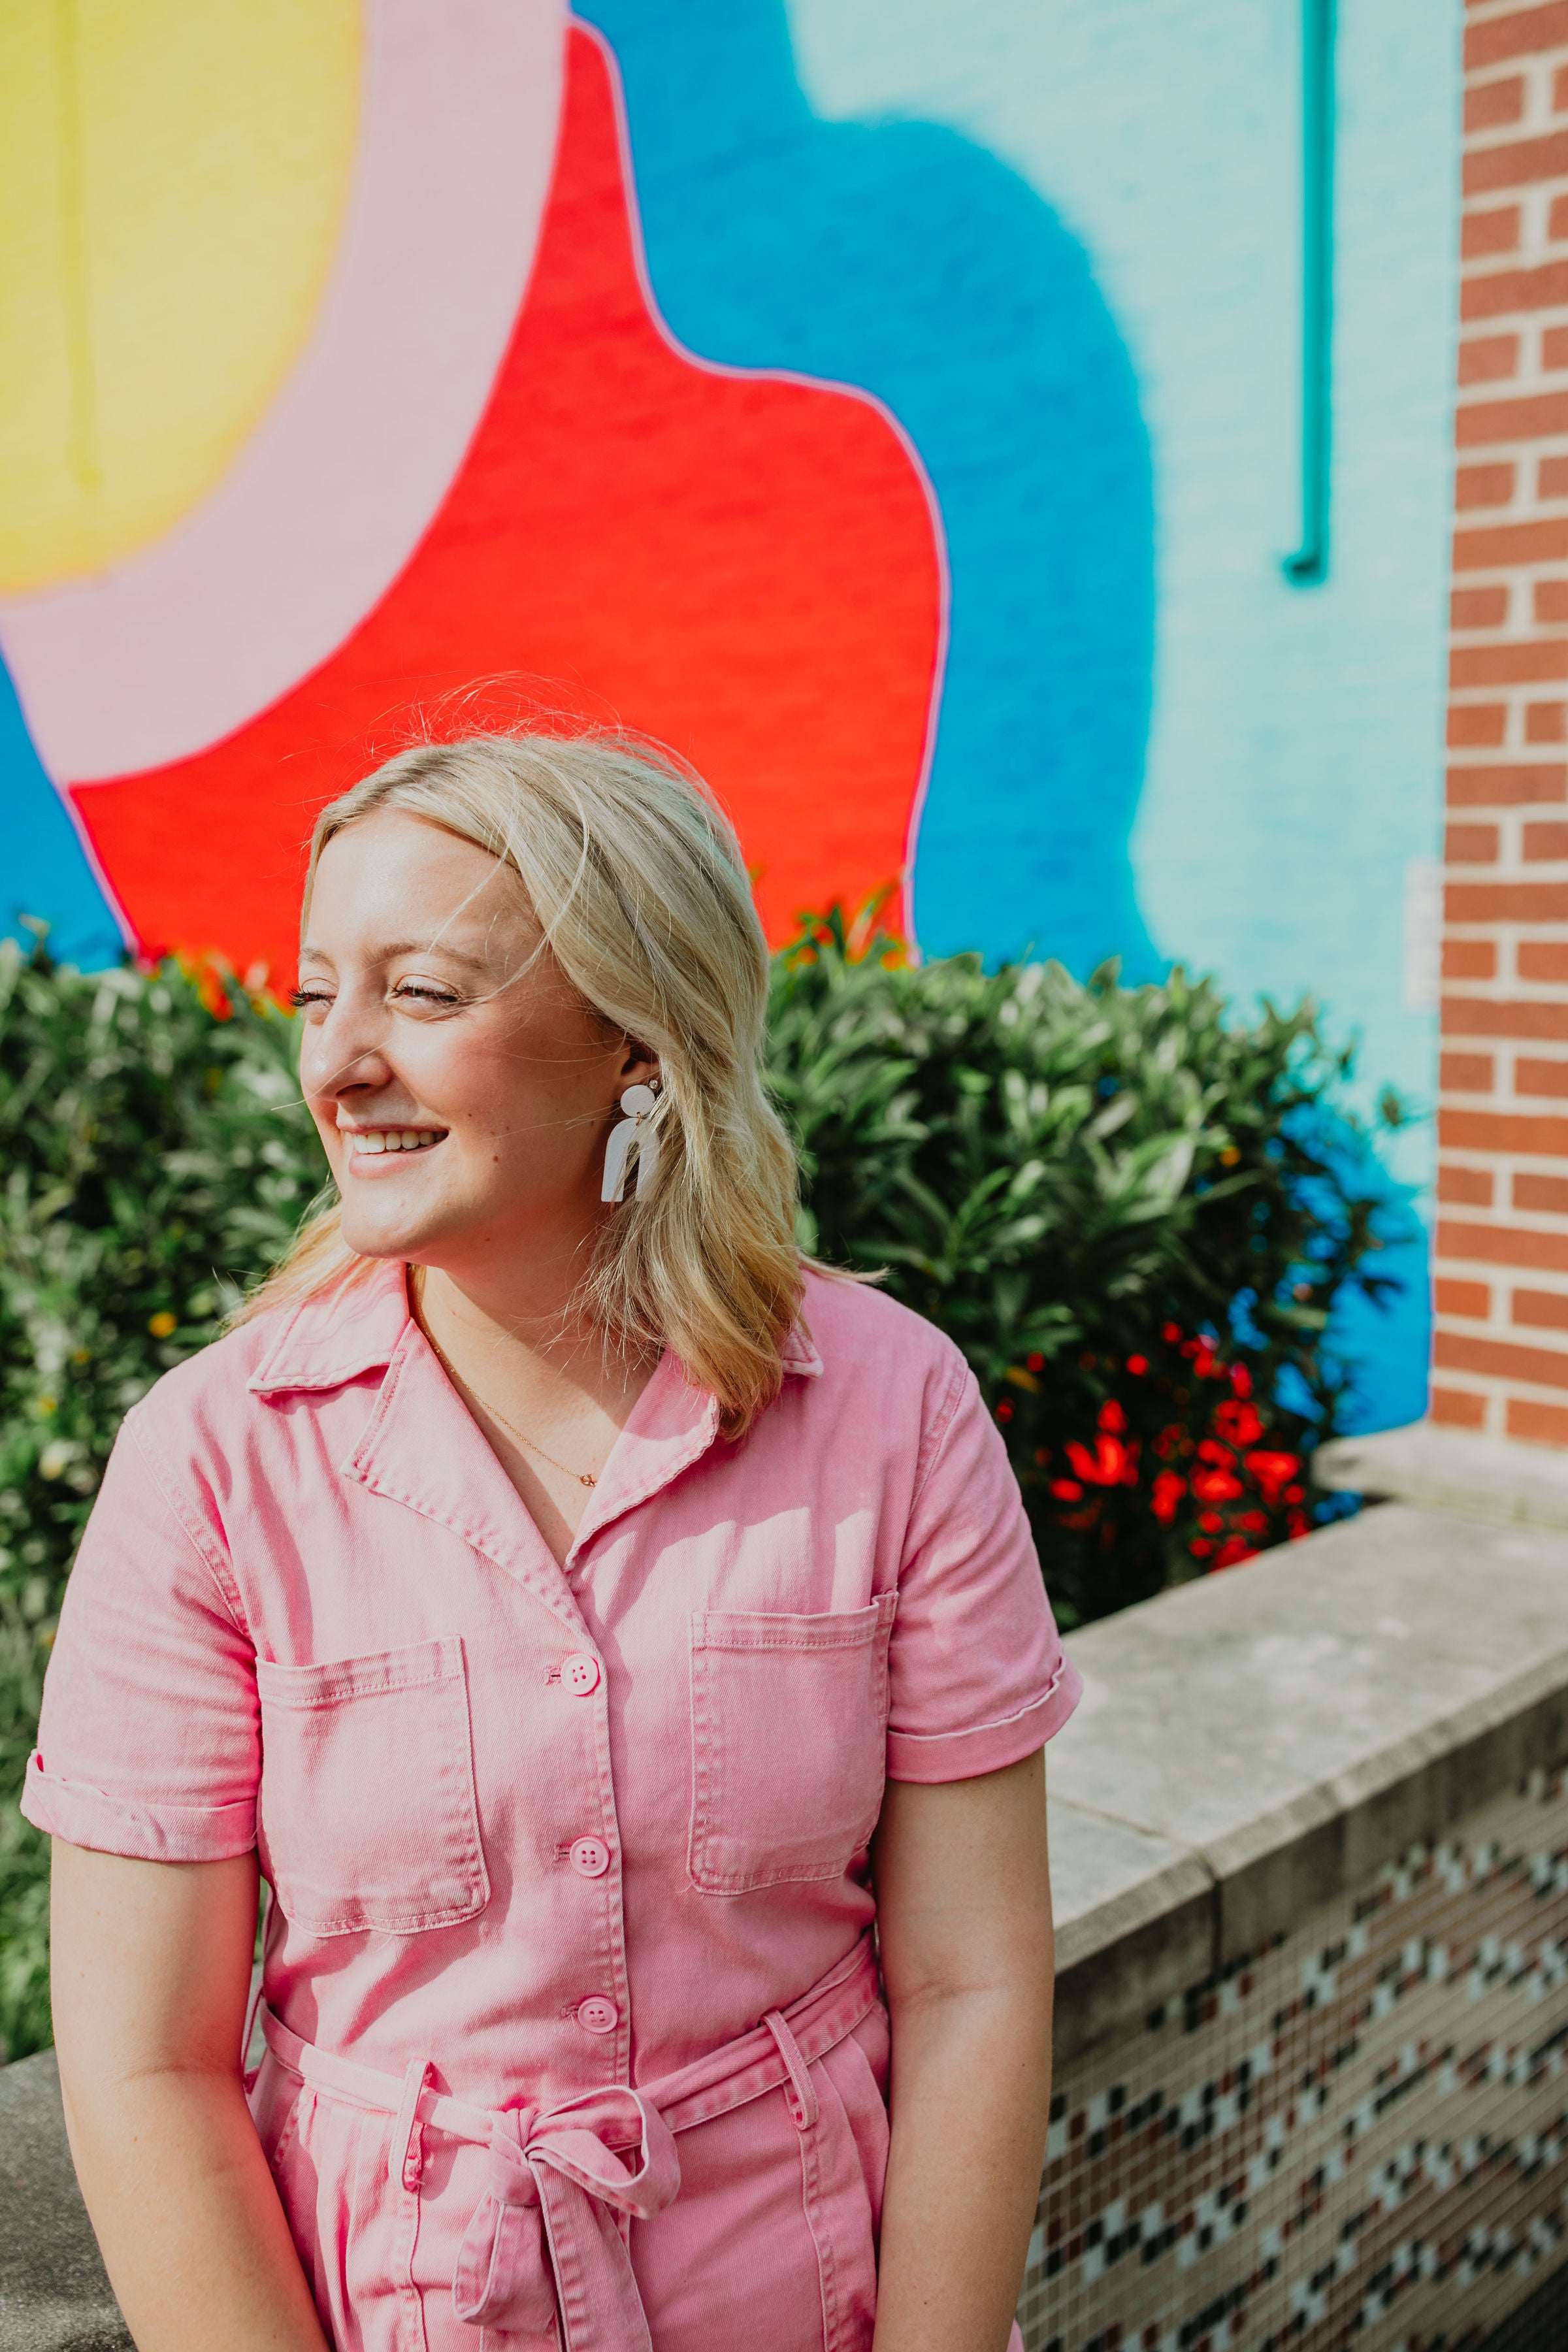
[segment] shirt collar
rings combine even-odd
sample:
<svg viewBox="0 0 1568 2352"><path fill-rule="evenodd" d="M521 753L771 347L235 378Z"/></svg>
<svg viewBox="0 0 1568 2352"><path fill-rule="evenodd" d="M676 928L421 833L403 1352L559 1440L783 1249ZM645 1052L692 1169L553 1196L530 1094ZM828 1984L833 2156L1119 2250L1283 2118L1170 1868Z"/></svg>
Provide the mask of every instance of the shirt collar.
<svg viewBox="0 0 1568 2352"><path fill-rule="evenodd" d="M374 1262L328 1290L307 1298L289 1313L274 1343L247 1385L260 1396L281 1391L331 1390L390 1365L411 1319L405 1264L398 1261ZM785 1340L780 1358L785 1376L810 1379L822 1376L823 1362L805 1322L797 1322Z"/></svg>
<svg viewBox="0 0 1568 2352"><path fill-rule="evenodd" d="M331 1390L390 1364L410 1319L405 1267L401 1261L360 1262L348 1276L329 1289L307 1297L289 1314L274 1342L247 1385L253 1393Z"/></svg>

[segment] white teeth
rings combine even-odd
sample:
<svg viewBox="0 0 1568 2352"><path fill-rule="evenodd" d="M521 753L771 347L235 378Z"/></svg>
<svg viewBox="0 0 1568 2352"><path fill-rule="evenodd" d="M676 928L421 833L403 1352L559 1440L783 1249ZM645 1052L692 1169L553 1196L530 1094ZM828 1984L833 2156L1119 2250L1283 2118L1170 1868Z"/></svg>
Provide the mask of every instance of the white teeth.
<svg viewBox="0 0 1568 2352"><path fill-rule="evenodd" d="M349 1149L355 1153L381 1154L386 1151L426 1150L441 1139L444 1130L388 1129L384 1130L346 1130Z"/></svg>

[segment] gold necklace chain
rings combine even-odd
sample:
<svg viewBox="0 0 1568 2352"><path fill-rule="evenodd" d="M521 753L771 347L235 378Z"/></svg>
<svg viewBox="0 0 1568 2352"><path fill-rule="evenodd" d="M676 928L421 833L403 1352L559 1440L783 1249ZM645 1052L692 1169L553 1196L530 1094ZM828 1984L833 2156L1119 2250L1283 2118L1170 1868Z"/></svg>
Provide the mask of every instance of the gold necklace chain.
<svg viewBox="0 0 1568 2352"><path fill-rule="evenodd" d="M595 1488L597 1481L594 1475L576 1471L562 1464L527 1435L468 1381L463 1382L485 1410L524 1446L563 1475L572 1478L587 1489ZM426 1336L454 1384L459 1380L444 1351L427 1330Z"/></svg>

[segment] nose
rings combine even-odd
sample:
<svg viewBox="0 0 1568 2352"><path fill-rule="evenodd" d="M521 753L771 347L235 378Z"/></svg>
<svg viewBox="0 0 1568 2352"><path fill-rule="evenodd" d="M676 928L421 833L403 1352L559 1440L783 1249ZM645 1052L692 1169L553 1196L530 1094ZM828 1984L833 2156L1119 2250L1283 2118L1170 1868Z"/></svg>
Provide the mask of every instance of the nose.
<svg viewBox="0 0 1568 2352"><path fill-rule="evenodd" d="M339 1097L356 1092L384 1088L393 1077L391 1066L368 1007L358 1006L345 991L319 1022L306 1027L301 1042L301 1086L310 1096Z"/></svg>

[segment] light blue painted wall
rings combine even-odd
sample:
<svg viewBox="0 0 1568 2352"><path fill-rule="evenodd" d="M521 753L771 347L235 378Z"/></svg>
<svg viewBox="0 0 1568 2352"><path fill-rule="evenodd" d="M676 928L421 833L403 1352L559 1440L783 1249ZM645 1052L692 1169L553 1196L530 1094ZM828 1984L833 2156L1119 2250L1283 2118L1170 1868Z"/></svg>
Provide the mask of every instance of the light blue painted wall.
<svg viewBox="0 0 1568 2352"><path fill-rule="evenodd" d="M1149 768L1131 841L1135 888L1156 947L1245 994L1319 995L1340 1033L1360 1032L1364 1094L1390 1080L1425 1107L1436 1090L1431 866L1438 853L1458 202L1460 0L1339 0L1332 569L1323 587L1291 589L1279 566L1299 538L1300 73L1298 0L788 0L798 73L811 104L829 120L912 116L949 125L994 152L1035 186L1082 243L1131 355L1154 456L1156 648ZM1425 1284L1409 1261L1410 1291L1400 1312L1370 1333L1379 1421L1420 1410ZM1433 1154L1426 1119L1390 1156L1398 1179L1426 1186Z"/></svg>

